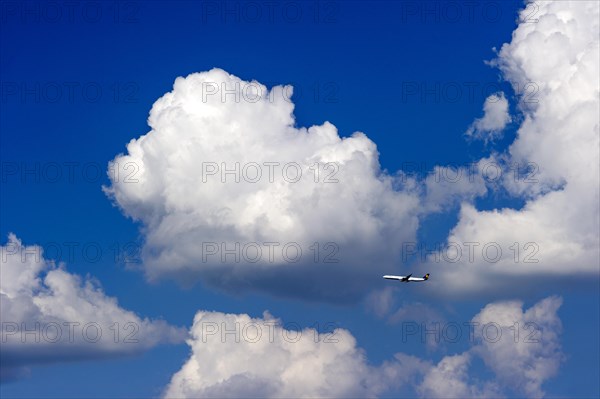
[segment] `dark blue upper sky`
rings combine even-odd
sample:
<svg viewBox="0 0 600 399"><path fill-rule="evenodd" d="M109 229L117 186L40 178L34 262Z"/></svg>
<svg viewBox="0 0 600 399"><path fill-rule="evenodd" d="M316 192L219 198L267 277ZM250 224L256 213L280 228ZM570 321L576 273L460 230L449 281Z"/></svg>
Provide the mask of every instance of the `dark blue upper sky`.
<svg viewBox="0 0 600 399"><path fill-rule="evenodd" d="M185 290L171 282L148 284L140 271L128 269L112 256L128 242L139 242L139 226L121 214L100 188L109 183L105 165L117 154L125 151L125 143L149 131L145 120L154 101L171 89L175 77L219 67L246 80L255 79L264 84L293 84L297 126L309 126L330 120L344 137L361 130L379 147L381 167L393 173L417 162L424 173L435 165L466 164L488 154L492 148L503 150L512 139L511 128L505 139L488 147L466 141L463 133L475 117L481 116L483 101L492 93L503 89L510 98L514 93L496 70L483 62L495 58L494 49L509 41L517 23L517 10L523 5L515 1L479 3L472 8L456 3L385 1L317 1L279 3L271 9L268 2L162 1L80 2L74 9L60 3L3 2L0 27L1 131L0 156L3 164L0 230L2 243L11 231L28 244L40 244L67 264L69 271L98 278L107 294L118 298L120 305L147 317L162 317L174 325L189 326L197 309L260 315L265 308L278 317L307 326L331 321L351 331L376 364L398 351L428 356L425 346L398 342L399 329L373 317L360 305L349 307L307 303L259 295L235 297L198 286ZM55 397L157 396L188 354L188 346L160 347L138 357L36 367L28 378L2 386L2 396ZM546 384L546 392L558 395L596 390L598 351L597 328L598 303L591 304L587 295L563 291L564 304L559 312L564 324L563 346L568 357L559 377ZM452 214L426 221L421 235L442 241L457 218ZM469 320L486 302L455 302L439 307L461 322ZM98 242L103 254L95 263L84 257L83 245ZM53 174L49 162L60 165L61 176L51 183L43 174ZM66 242L79 243L72 258L67 254ZM589 313L595 313L595 327L585 328ZM531 296L525 303L530 305L542 296ZM23 167L35 170L21 176ZM461 350L450 345L449 353ZM402 300L411 301L410 292Z"/></svg>

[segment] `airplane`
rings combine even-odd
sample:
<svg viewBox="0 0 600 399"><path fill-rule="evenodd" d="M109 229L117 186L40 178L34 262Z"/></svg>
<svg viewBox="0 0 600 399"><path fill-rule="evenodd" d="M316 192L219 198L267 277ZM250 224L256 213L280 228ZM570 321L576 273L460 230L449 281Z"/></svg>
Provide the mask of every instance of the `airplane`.
<svg viewBox="0 0 600 399"><path fill-rule="evenodd" d="M383 276L384 279L397 280L398 280L402 282L419 282L428 280L430 275L428 272L425 276L421 277L412 277L411 278L412 274L410 274L406 276L386 275Z"/></svg>

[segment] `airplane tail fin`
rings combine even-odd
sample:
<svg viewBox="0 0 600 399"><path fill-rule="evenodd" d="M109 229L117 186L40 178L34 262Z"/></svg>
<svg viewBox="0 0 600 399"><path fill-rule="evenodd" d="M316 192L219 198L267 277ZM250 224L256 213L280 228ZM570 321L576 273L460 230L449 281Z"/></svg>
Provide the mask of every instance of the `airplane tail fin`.
<svg viewBox="0 0 600 399"><path fill-rule="evenodd" d="M423 280L428 280L430 275L428 272L423 278L425 279Z"/></svg>

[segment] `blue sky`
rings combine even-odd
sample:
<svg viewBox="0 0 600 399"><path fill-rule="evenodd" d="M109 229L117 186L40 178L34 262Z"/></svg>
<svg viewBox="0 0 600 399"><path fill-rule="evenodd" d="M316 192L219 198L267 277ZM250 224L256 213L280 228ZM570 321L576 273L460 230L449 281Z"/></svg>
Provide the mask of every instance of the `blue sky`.
<svg viewBox="0 0 600 399"><path fill-rule="evenodd" d="M278 5L270 17L267 2L130 2L81 3L73 11L61 3L56 10L41 2L3 2L0 28L2 89L0 126L1 136L2 182L0 234L4 246L11 231L27 245L42 245L46 257L65 262L68 272L97 279L107 296L116 297L120 306L144 317L164 319L170 325L189 328L198 309L260 317L265 309L280 319L304 327L331 323L350 332L367 355L369 364L379 365L397 351L434 362L469 348L466 339L432 348L418 339L402 342L402 322L422 321L413 317L394 323L388 317L400 306L425 310L425 320L435 314L445 321L468 322L490 302L501 300L522 300L526 310L548 296L563 297L557 314L563 325L559 340L564 356L556 375L542 383L547 397L598 397L599 345L598 257L589 271L569 273L570 264L564 264L564 279L540 266L539 283L524 287L504 286L488 296L448 294L444 298L419 292L421 285L402 285L389 291L395 307L379 318L369 303L370 293L389 290L389 281L370 283L371 290L355 300L335 303L308 297L288 297L263 290L236 293L203 281L186 288L169 278L148 282L141 264L127 266L113 255L125 246L138 249L145 239L143 225L127 217L101 189L112 184L106 173L107 163L126 150L126 143L149 132L147 121L153 102L172 89L175 78L219 67L245 81L257 80L269 87L282 84L294 85L295 127L320 125L329 120L344 138L359 130L378 146L380 167L391 175L400 170L413 172L415 162L421 179L437 165L463 166L494 154L506 152L523 118L517 93L498 68L486 64L517 27L521 1L485 2L472 9L465 3L292 1L293 9ZM188 344L163 344L136 355L30 365L28 376L1 385L2 397L159 397L191 353ZM464 133L475 118L481 118L486 97L504 91L513 121L504 126L502 137L488 144L466 138ZM417 239L426 245L444 242L460 218L457 201L420 217ZM500 189L471 198L477 209L521 208L527 195L511 195ZM385 397L414 396L419 393L408 385L379 394ZM480 380L494 379L490 370L471 364L471 379ZM397 260L388 273L411 273L410 267ZM94 262L83 248L101 248L101 256ZM63 175L54 182L47 177L55 164ZM253 22L250 7L258 7L261 17ZM414 264L416 276L428 271L420 264ZM524 393L507 390L506 395L518 397ZM72 257L67 250L70 242L76 246ZM21 176L24 167L34 171ZM340 290L332 281L330 291ZM73 178L67 176L72 164Z"/></svg>

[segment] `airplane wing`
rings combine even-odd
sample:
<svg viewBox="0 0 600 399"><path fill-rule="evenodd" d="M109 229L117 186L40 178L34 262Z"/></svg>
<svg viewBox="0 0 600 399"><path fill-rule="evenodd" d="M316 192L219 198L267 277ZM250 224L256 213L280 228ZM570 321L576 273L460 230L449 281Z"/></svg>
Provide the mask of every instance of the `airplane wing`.
<svg viewBox="0 0 600 399"><path fill-rule="evenodd" d="M408 277L406 276L387 275L384 275L383 277L384 279L397 280L403 281L403 280Z"/></svg>
<svg viewBox="0 0 600 399"><path fill-rule="evenodd" d="M383 278L393 280L398 280L404 282L408 282L412 275L413 274L410 274L406 276L388 275L384 275Z"/></svg>

